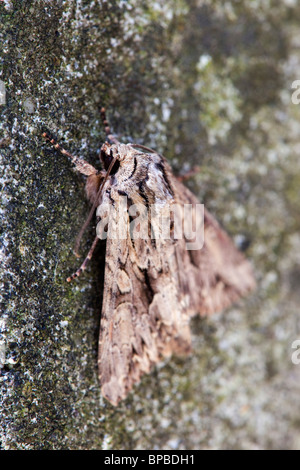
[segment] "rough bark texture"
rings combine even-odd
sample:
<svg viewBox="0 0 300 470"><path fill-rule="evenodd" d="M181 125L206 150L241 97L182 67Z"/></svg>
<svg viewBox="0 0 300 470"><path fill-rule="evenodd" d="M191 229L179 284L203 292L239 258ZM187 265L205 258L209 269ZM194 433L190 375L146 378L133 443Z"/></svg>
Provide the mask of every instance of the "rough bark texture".
<svg viewBox="0 0 300 470"><path fill-rule="evenodd" d="M0 436L2 449L159 449L300 448L300 367L291 363L292 342L300 337L299 294L300 266L300 219L299 106L291 103L291 82L300 78L299 33L300 8L295 0L262 0L246 2L206 0L63 1L5 1L0 3L1 66L0 79L5 85L6 101L0 105L1 201L1 286L2 302L0 328L1 396ZM68 149L97 165L99 148L104 139L98 107L106 104L113 129L124 142L131 140L154 148L167 157L176 171L187 170L196 163L202 170L187 184L224 225L253 261L258 283L257 293L224 313L193 323L193 354L187 359L171 358L144 378L127 400L114 409L100 397L96 366L104 255L100 247L87 273L70 286L65 279L79 264L71 249L88 210L83 191L84 179L73 172L70 163L41 140L41 132L46 128ZM82 242L82 255L86 252L95 234L92 226Z"/></svg>

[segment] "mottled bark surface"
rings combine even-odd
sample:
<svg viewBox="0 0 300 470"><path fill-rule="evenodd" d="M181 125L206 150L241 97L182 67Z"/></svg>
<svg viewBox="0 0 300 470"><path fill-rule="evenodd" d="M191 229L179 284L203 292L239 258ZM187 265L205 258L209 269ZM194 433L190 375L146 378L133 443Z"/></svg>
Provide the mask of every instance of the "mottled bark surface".
<svg viewBox="0 0 300 470"><path fill-rule="evenodd" d="M300 365L292 364L292 341L300 339L299 292L300 270L300 164L299 159L300 105L291 104L292 82L300 77L299 32L300 8L295 0L241 2L212 0L106 1L8 1L0 2L1 78L6 93L0 105L1 205L1 309L0 332L1 396L0 435L2 449L165 449L300 448ZM207 320L195 319L192 324L194 354L187 359L171 358L155 369L116 409L100 397L96 370L97 344L101 304L104 251L100 246L90 268L77 282L68 285L65 278L79 266L73 252L74 241L88 211L82 177L74 173L69 162L42 141L41 133L45 128L69 150L97 165L99 148L104 139L98 107L106 105L113 128L123 142L133 141L152 147L165 155L178 173L200 164L201 170L187 184L245 250L255 267L258 285L256 293L230 309ZM80 250L84 257L95 234L92 226L85 236Z"/></svg>

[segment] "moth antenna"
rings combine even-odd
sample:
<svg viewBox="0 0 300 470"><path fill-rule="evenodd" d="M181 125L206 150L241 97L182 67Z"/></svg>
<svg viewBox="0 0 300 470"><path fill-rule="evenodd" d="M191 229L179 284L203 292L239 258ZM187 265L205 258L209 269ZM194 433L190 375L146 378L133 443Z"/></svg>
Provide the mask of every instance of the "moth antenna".
<svg viewBox="0 0 300 470"><path fill-rule="evenodd" d="M56 149L61 153L69 158L75 166L76 170L82 174L88 176L99 173L98 172L98 170L84 160L76 156L74 156L62 147L52 138L45 132L42 135L45 139L49 141L54 147Z"/></svg>
<svg viewBox="0 0 300 470"><path fill-rule="evenodd" d="M89 251L87 256L82 264L78 270L73 274L69 277L67 278L67 282L70 282L77 277L79 277L81 273L85 270L88 263L92 257L94 250L98 242L99 238L96 236Z"/></svg>
<svg viewBox="0 0 300 470"><path fill-rule="evenodd" d="M75 255L78 256L78 252L81 239L83 235L83 234L90 223L96 208L99 204L99 199L103 188L109 176L113 166L117 159L117 157L114 157L110 164L110 165L102 182L97 193L95 200L87 218L78 235L75 244Z"/></svg>
<svg viewBox="0 0 300 470"><path fill-rule="evenodd" d="M106 135L108 139L111 143L118 144L119 142L117 138L111 133L111 129L107 119L106 116L106 110L103 106L100 111L100 113L102 121Z"/></svg>

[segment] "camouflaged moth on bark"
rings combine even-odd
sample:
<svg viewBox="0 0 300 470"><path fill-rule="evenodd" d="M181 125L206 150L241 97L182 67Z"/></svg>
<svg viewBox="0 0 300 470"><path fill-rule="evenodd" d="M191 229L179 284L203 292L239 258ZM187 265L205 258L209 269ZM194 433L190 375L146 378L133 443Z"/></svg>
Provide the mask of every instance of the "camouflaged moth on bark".
<svg viewBox="0 0 300 470"><path fill-rule="evenodd" d="M115 209L109 219L110 228L115 232L120 222L117 210L126 196L127 210L123 211L123 220L128 227L125 238L111 237L107 234L106 247L104 289L100 329L98 361L99 374L103 396L115 406L125 398L135 383L161 359L172 354L187 354L191 349L190 318L197 314L204 316L222 310L252 290L255 284L251 266L210 213L204 209L204 245L199 249L186 249L187 237L174 238L174 219L169 218L170 238L152 238L149 227L148 237L132 238L129 227L137 219L130 214L130 208L136 204L147 209L156 204L159 208L177 206L179 218L183 218L185 205L196 206L200 202L174 175L165 158L149 148L133 144L121 144L110 132L103 107L101 113L108 141L102 145L100 156L104 168L99 171L83 160L69 154L44 133L45 137L59 150L70 158L79 172L87 176L86 192L92 206L90 214L79 235L76 245L78 250L80 238L96 210L98 216L110 206ZM75 278L84 270L99 239L98 233L82 266L68 280Z"/></svg>

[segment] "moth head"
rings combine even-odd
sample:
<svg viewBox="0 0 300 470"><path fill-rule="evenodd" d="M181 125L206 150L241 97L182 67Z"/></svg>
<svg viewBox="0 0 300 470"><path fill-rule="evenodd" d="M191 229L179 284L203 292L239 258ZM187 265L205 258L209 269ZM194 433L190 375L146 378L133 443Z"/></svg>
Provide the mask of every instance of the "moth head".
<svg viewBox="0 0 300 470"><path fill-rule="evenodd" d="M120 156L118 150L118 146L114 144L110 144L106 142L102 145L100 152L100 158L104 167L104 168L107 172L113 160L116 159L116 160L113 166L110 171L111 175L115 174L118 170L120 165Z"/></svg>

